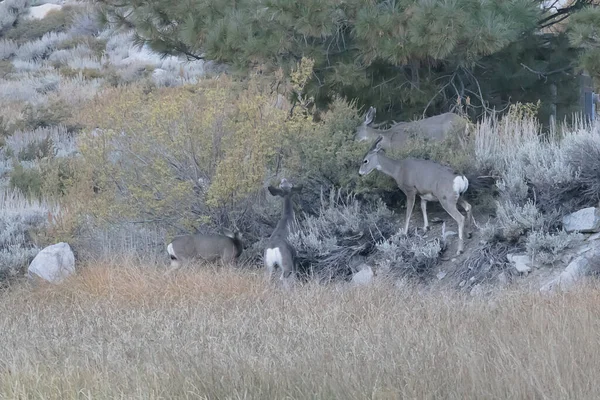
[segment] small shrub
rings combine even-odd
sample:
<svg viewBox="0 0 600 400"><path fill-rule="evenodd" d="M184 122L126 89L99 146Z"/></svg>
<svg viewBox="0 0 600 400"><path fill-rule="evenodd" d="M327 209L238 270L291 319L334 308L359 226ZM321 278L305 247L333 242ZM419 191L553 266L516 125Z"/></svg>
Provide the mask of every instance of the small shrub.
<svg viewBox="0 0 600 400"><path fill-rule="evenodd" d="M13 168L9 175L9 184L11 189L16 189L25 195L34 198L40 198L42 193L43 179L40 169L36 167L32 168L24 168L22 164L18 162Z"/></svg>
<svg viewBox="0 0 600 400"><path fill-rule="evenodd" d="M38 249L33 239L36 235L48 226L48 214L55 212L55 208L44 202L28 199L18 191L5 191L0 193L0 280L9 278L23 272L22 267L26 267L37 253Z"/></svg>
<svg viewBox="0 0 600 400"><path fill-rule="evenodd" d="M28 105L23 109L24 117L21 123L21 130L29 129L31 130L42 127L47 127L59 125L68 120L71 115L70 107L62 100L55 99L48 104L37 107L32 105Z"/></svg>
<svg viewBox="0 0 600 400"><path fill-rule="evenodd" d="M443 246L441 238L426 238L418 234L411 236L407 236L399 230L388 239L377 244L376 264L379 271L396 276L422 277L426 274L431 272L433 268L439 261Z"/></svg>
<svg viewBox="0 0 600 400"><path fill-rule="evenodd" d="M56 47L58 43L66 38L66 33L49 32L38 39L33 41L27 41L20 45L16 52L16 58L22 61L31 61L44 59L48 57Z"/></svg>
<svg viewBox="0 0 600 400"><path fill-rule="evenodd" d="M5 39L0 39L0 61L8 60L9 59L16 54L17 49L18 47L17 43L11 40Z"/></svg>
<svg viewBox="0 0 600 400"><path fill-rule="evenodd" d="M358 255L367 255L375 249L377 243L394 232L392 214L382 202L377 202L372 205L365 205L358 201L356 197L350 194L343 196L341 190L331 189L328 195L321 194L320 207L315 215L304 214L304 218L297 231L291 235L290 241L296 248L302 269L306 274L314 276L325 281L342 278L352 272L350 264L353 258Z"/></svg>
<svg viewBox="0 0 600 400"><path fill-rule="evenodd" d="M66 5L60 10L56 10L50 11L42 20L26 20L20 19L15 27L9 30L5 34L5 38L14 40L19 43L24 43L37 40L52 32L56 33L66 31L73 20L74 7Z"/></svg>
<svg viewBox="0 0 600 400"><path fill-rule="evenodd" d="M544 265L551 265L560 260L566 250L572 248L583 241L584 235L577 233L568 233L565 231L560 231L557 233L550 233L537 230L529 233L527 237L526 244L527 253L534 261Z"/></svg>
<svg viewBox="0 0 600 400"><path fill-rule="evenodd" d="M544 229L546 226L546 221L544 217L532 201L528 201L525 205L521 206L508 201L504 202L497 202L497 223L502 233L502 237L506 240L511 241L517 241L525 234L531 231Z"/></svg>
<svg viewBox="0 0 600 400"><path fill-rule="evenodd" d="M40 141L33 141L26 145L26 147L20 150L17 157L20 161L32 161L43 158L47 157L51 154L53 146L52 139L48 136Z"/></svg>

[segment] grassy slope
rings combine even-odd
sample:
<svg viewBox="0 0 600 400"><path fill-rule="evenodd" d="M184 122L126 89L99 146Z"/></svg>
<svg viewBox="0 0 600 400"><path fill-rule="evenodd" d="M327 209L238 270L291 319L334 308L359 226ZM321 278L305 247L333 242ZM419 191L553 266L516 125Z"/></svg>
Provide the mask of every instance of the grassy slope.
<svg viewBox="0 0 600 400"><path fill-rule="evenodd" d="M63 286L35 288L16 287L0 295L0 308L3 345L0 349L0 398L87 398L341 398L345 399L436 398L454 399L479 398L597 398L600 388L596 375L600 362L598 330L600 326L599 291L595 288L582 288L576 292L547 298L528 292L507 291L492 301L468 300L444 293L426 294L411 290L400 292L384 285L365 288L307 286L289 294L264 288L259 275L237 271L185 271L165 279L160 271L113 265L94 265Z"/></svg>

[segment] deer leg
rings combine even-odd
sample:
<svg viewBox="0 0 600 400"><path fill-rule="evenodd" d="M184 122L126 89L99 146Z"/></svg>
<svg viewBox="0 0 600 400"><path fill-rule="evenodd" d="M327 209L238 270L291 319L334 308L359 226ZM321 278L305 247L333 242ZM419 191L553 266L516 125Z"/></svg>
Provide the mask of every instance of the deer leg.
<svg viewBox="0 0 600 400"><path fill-rule="evenodd" d="M428 219L426 210L426 206L427 202L425 199L421 198L421 208L423 216L424 225L423 230L426 231L429 229Z"/></svg>
<svg viewBox="0 0 600 400"><path fill-rule="evenodd" d="M448 200L440 202L440 203L446 212L457 222L458 226L458 232L459 240L458 247L456 255L460 255L464 250L463 236L464 224L465 218L458 210L455 203L450 202Z"/></svg>
<svg viewBox="0 0 600 400"><path fill-rule="evenodd" d="M404 234L408 236L408 230L410 219L414 206L416 196L416 192L409 192L405 195L407 195L407 201L406 218L404 230Z"/></svg>
<svg viewBox="0 0 600 400"><path fill-rule="evenodd" d="M466 211L467 215L466 224L468 225L470 222L472 218L472 206L466 201L461 197L462 198L459 198L458 202L465 211Z"/></svg>

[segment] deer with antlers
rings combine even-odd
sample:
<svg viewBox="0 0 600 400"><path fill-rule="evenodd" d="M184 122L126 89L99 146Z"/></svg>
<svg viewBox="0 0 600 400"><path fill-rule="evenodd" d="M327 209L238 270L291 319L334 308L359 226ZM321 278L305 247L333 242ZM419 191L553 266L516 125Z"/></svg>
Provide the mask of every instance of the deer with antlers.
<svg viewBox="0 0 600 400"><path fill-rule="evenodd" d="M405 122L397 122L386 130L376 128L373 123L376 113L375 107L370 107L366 114L363 123L355 130L355 140L359 142L369 140L373 140L382 136L381 147L385 149L393 149L402 147L410 137L422 138L433 141L440 142L445 140L451 132L467 131L468 125L467 120L457 114L449 112L415 121Z"/></svg>
<svg viewBox="0 0 600 400"><path fill-rule="evenodd" d="M457 255L461 254L464 250L463 237L465 218L456 207L458 203L467 213L467 220L471 220L471 205L460 196L468 190L469 182L465 176L457 174L450 168L429 160L410 158L396 160L386 156L382 147L383 137L379 137L371 147L363 159L359 172L360 176L365 176L376 169L393 178L407 198L406 220L403 233L408 234L409 223L417 194L420 198L424 224L423 230L428 230L429 226L426 208L427 201L439 202L446 212L457 222L459 239Z"/></svg>

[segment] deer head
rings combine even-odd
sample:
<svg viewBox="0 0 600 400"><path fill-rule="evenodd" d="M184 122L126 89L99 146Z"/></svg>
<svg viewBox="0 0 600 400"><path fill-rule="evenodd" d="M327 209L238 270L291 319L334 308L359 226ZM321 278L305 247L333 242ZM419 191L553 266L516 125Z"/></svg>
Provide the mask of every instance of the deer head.
<svg viewBox="0 0 600 400"><path fill-rule="evenodd" d="M364 121L356 130L355 136L355 140L360 142L366 140L371 139L373 135L373 128L369 127L369 126L374 120L376 113L376 109L371 106L365 115Z"/></svg>
<svg viewBox="0 0 600 400"><path fill-rule="evenodd" d="M373 144L366 154L363 159L362 164L359 170L359 175L363 176L367 175L375 169L380 169L379 161L378 156L380 152L384 152L381 146L382 136L381 135Z"/></svg>

